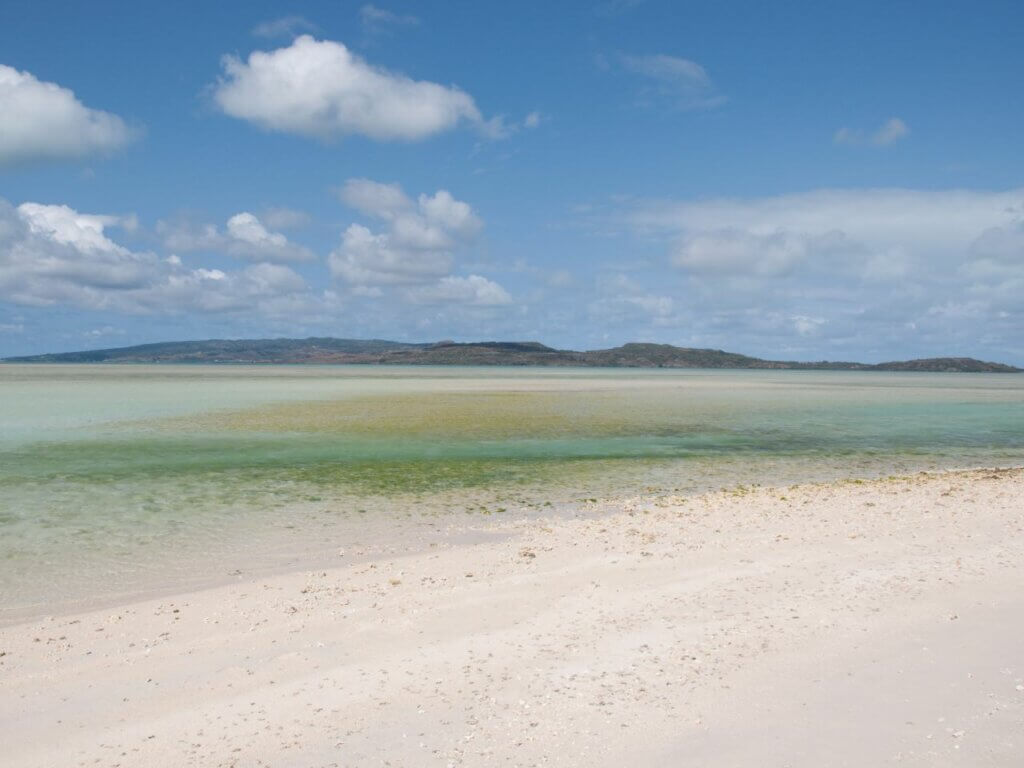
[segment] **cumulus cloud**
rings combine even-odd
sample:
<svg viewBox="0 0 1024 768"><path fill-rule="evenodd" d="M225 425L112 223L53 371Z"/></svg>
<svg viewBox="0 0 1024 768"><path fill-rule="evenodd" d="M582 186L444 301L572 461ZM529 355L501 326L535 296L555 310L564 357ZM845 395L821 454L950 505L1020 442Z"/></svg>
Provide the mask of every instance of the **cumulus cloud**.
<svg viewBox="0 0 1024 768"><path fill-rule="evenodd" d="M183 252L207 251L212 252L223 252L238 258L252 261L275 262L292 262L309 261L315 259L314 254L303 246L291 242L281 233L268 230L257 216L248 212L241 212L229 218L224 229L220 230L213 224L196 225L186 221L170 222L161 220L157 225L157 231L163 239L165 247L172 251Z"/></svg>
<svg viewBox="0 0 1024 768"><path fill-rule="evenodd" d="M41 307L59 305L95 310L109 310L132 314L176 314L186 312L255 312L267 315L294 311L300 306L309 306L310 296L304 279L286 266L264 263L254 264L234 272L204 268L188 269L178 257L162 258L151 252L135 252L109 238L106 230L123 222L120 217L81 213L67 206L24 203L16 208L0 198L0 298L15 304Z"/></svg>
<svg viewBox="0 0 1024 768"><path fill-rule="evenodd" d="M439 190L432 196L421 194L418 199L418 208L426 221L438 226L455 237L462 239L469 239L476 235L482 227L482 223L467 203L454 199L450 193L445 190Z"/></svg>
<svg viewBox="0 0 1024 768"><path fill-rule="evenodd" d="M109 289L133 289L145 285L156 258L147 254L135 254L111 240L105 235L105 228L118 224L118 217L82 214L66 206L23 203L15 211L5 204L4 240L0 284L16 286L20 278L25 278L32 286L38 282L65 283L68 290L80 290L84 293ZM14 294L13 299L33 304L29 294ZM40 296L42 303L48 303L48 297L44 294Z"/></svg>
<svg viewBox="0 0 1024 768"><path fill-rule="evenodd" d="M341 43L303 35L295 39L290 46L271 51L253 51L245 62L233 55L222 58L223 75L212 91L215 103L228 115L257 124L264 129L324 140L336 139L349 135L360 135L382 141L394 140L415 141L449 130L466 121L488 136L501 135L501 124L484 119L471 96L457 87L421 81L371 65Z"/></svg>
<svg viewBox="0 0 1024 768"><path fill-rule="evenodd" d="M375 232L363 224L353 223L343 233L340 245L328 256L328 266L334 277L345 282L354 295L375 298L385 295L382 289L400 287L399 297L416 304L446 304L470 307L495 307L511 304L511 297L502 286L480 275L454 276L455 250L472 242L482 229L483 223L468 203L455 199L447 190L439 190L432 195L421 194L413 201L399 185L363 179L349 179L339 191L339 198L347 205L384 225L384 230Z"/></svg>
<svg viewBox="0 0 1024 768"><path fill-rule="evenodd" d="M127 252L123 248L115 244L104 235L104 228L128 222L131 229L138 225L133 216L123 217L112 215L96 215L82 214L64 205L45 205L28 202L19 206L19 212L27 223L32 232L44 234L60 244L71 244L84 251L109 251Z"/></svg>
<svg viewBox="0 0 1024 768"><path fill-rule="evenodd" d="M712 109L725 103L726 98L719 92L703 67L696 62L683 58L662 54L636 56L626 55L620 57L623 68L646 79L647 83L640 92L641 103L662 102L679 109L690 110Z"/></svg>
<svg viewBox="0 0 1024 768"><path fill-rule="evenodd" d="M229 240L228 251L238 256L256 261L297 261L310 260L314 257L308 249L289 242L283 234L268 231L256 216L247 212L242 212L231 217L227 222L226 231Z"/></svg>
<svg viewBox="0 0 1024 768"><path fill-rule="evenodd" d="M454 264L453 250L458 246L469 242L479 233L483 224L467 203L457 200L447 190L439 190L433 195L422 194L413 202L397 184L386 184L364 179L350 179L338 193L344 203L366 215L386 223L388 231L377 233L360 224L351 224L343 234L340 246L329 255L328 264L333 275L357 286L424 284L448 276Z"/></svg>
<svg viewBox="0 0 1024 768"><path fill-rule="evenodd" d="M450 252L435 248L417 248L402 245L389 234L376 234L360 224L352 224L343 232L341 246L330 254L328 261L331 274L356 286L413 284L428 282L447 275L453 267L454 259Z"/></svg>
<svg viewBox="0 0 1024 768"><path fill-rule="evenodd" d="M295 305L294 299L301 299L307 287L303 278L286 266L259 262L236 272L226 272L216 269L199 269L174 272L168 276L165 284L157 286L154 295L161 307L169 306L180 310L191 307L208 312L243 311L258 308L265 313L275 306L282 309Z"/></svg>
<svg viewBox="0 0 1024 768"><path fill-rule="evenodd" d="M73 92L54 83L42 81L31 74L0 64L0 166L34 161L76 158L116 150L131 140L132 132L122 119L116 115L87 107L78 100Z"/></svg>
<svg viewBox="0 0 1024 768"><path fill-rule="evenodd" d="M882 147L890 145L906 137L910 132L909 126L901 119L897 117L892 117L887 120L876 130L867 134L862 131L843 127L836 132L833 138L834 144L857 145L867 145Z"/></svg>

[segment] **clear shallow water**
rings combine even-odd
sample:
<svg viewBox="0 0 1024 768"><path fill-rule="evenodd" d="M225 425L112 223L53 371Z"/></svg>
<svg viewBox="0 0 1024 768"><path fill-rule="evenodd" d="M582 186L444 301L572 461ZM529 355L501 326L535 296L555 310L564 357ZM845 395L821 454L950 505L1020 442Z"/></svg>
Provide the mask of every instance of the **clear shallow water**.
<svg viewBox="0 0 1024 768"><path fill-rule="evenodd" d="M85 597L115 587L124 590L205 573L223 573L227 562L247 563L330 546L376 525L386 537L389 521L465 512L542 509L590 498L662 490L698 491L741 483L781 483L960 466L1024 464L1024 376L783 371L660 371L561 369L193 366L34 366L0 365L0 611Z"/></svg>

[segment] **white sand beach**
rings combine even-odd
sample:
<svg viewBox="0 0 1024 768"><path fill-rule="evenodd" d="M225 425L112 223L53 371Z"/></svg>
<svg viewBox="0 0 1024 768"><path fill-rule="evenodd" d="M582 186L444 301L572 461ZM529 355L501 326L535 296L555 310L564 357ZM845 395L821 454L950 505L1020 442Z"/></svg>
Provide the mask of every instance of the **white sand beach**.
<svg viewBox="0 0 1024 768"><path fill-rule="evenodd" d="M4 766L620 766L1020 766L1024 750L1024 469L967 471L779 488L741 488L698 496L601 500L575 519L523 517L485 523L468 516L459 524L500 534L475 543L432 546L420 555L366 559L341 551L333 568L242 580L209 589L71 615L47 617L0 629L0 738Z"/></svg>

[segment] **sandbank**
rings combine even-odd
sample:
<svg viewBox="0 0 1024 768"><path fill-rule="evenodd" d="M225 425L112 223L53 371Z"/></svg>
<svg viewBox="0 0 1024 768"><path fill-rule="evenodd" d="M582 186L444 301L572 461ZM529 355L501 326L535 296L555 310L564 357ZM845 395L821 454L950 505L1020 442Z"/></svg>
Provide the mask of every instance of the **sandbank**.
<svg viewBox="0 0 1024 768"><path fill-rule="evenodd" d="M42 618L0 629L0 741L6 766L472 766L483 765L622 766L1020 766L1024 740L1024 469L964 471L783 487L743 487L691 497L659 496L601 500L575 517L513 516L486 524L491 535L404 556L382 555L323 568L278 574L96 610Z"/></svg>

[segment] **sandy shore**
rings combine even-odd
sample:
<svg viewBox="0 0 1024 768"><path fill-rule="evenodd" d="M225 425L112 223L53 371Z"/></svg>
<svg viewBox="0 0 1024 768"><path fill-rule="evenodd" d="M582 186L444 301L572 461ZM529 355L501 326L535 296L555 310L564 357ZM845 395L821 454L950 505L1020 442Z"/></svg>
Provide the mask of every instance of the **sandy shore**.
<svg viewBox="0 0 1024 768"><path fill-rule="evenodd" d="M39 620L0 630L0 742L5 766L448 766L452 765L675 766L1021 766L1024 757L1024 470L978 470L873 481L727 491L693 498L658 497L614 501L606 513L573 519L507 521L490 526L509 535L401 558L384 557L318 571L281 575L104 610Z"/></svg>

